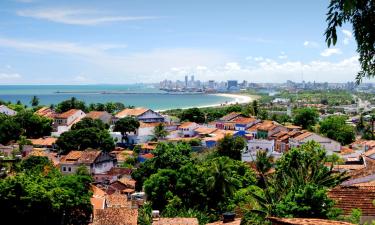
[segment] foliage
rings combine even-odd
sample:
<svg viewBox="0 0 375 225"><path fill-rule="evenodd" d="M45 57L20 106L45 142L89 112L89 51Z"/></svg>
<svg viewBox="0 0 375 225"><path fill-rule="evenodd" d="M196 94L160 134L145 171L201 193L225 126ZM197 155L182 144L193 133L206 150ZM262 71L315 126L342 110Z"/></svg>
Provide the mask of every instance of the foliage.
<svg viewBox="0 0 375 225"><path fill-rule="evenodd" d="M56 144L62 152L62 153L66 153L72 150L84 150L88 148L100 149L106 151L111 151L115 147L113 138L112 138L107 130L101 130L97 128L83 128L85 129L72 130L62 133L57 140Z"/></svg>
<svg viewBox="0 0 375 225"><path fill-rule="evenodd" d="M154 135L157 140L159 139L163 139L164 138L168 135L168 131L166 131L165 126L163 123L159 123L154 129Z"/></svg>
<svg viewBox="0 0 375 225"><path fill-rule="evenodd" d="M11 221L15 224L24 224L28 223L35 224L88 224L92 213L92 207L90 201L91 193L89 189L89 185L91 181L91 177L84 175L74 175L62 176L60 172L49 163L47 159L42 157L31 157L21 164L25 172L20 172L13 176L0 180L0 209L2 213L2 221Z"/></svg>
<svg viewBox="0 0 375 225"><path fill-rule="evenodd" d="M293 120L296 125L302 126L303 129L311 129L311 127L315 125L318 121L319 115L316 109L314 108L303 108L295 110Z"/></svg>
<svg viewBox="0 0 375 225"><path fill-rule="evenodd" d="M100 130L105 130L109 128L106 124L105 124L99 119L95 119L95 120L91 118L85 117L77 123L74 124L71 128L71 130L76 130L90 128L96 128Z"/></svg>
<svg viewBox="0 0 375 225"><path fill-rule="evenodd" d="M28 138L39 138L41 137L50 135L50 134L52 130L52 120L35 114L30 110L25 110L18 113L14 116L14 121L19 124L20 127L22 127L24 135Z"/></svg>
<svg viewBox="0 0 375 225"><path fill-rule="evenodd" d="M334 173L331 168L326 167L326 152L316 142L309 142L298 148L294 148L287 152L277 161L275 174L266 181L266 188L262 194L253 194L252 196L257 200L259 207L252 212L257 212L261 215L266 216L289 217L322 218L329 218L336 215L334 214L338 211L333 208L334 202L327 197L327 189L333 187L347 179L346 173Z"/></svg>
<svg viewBox="0 0 375 225"><path fill-rule="evenodd" d="M353 142L355 139L355 135L354 128L351 126L346 124L346 118L343 116L329 116L329 117L320 122L320 133L321 133L329 138L333 139L339 142L343 145L349 144Z"/></svg>
<svg viewBox="0 0 375 225"><path fill-rule="evenodd" d="M20 125L15 121L14 117L12 117L4 115L0 115L0 144L6 144L9 142L13 140L17 140L22 133L22 129Z"/></svg>
<svg viewBox="0 0 375 225"><path fill-rule="evenodd" d="M65 112L71 109L79 109L83 111L87 112L87 108L85 102L78 100L74 97L71 98L71 99L60 102L56 107L56 111L60 113Z"/></svg>
<svg viewBox="0 0 375 225"><path fill-rule="evenodd" d="M142 225L152 225L152 207L150 203L146 202L145 204L138 209L138 215L137 224Z"/></svg>
<svg viewBox="0 0 375 225"><path fill-rule="evenodd" d="M39 104L39 98L37 96L33 96L32 100L30 102L32 107L37 107Z"/></svg>
<svg viewBox="0 0 375 225"><path fill-rule="evenodd" d="M241 160L241 156L242 150L246 147L246 143L244 139L241 137L237 136L237 137L229 135L225 135L223 139L219 140L217 147L217 151L220 156L227 156L233 159L237 160Z"/></svg>
<svg viewBox="0 0 375 225"><path fill-rule="evenodd" d="M357 44L357 51L359 54L359 59L361 66L361 70L356 77L357 83L361 82L362 78L366 77L370 78L375 75L375 32L374 34L375 26L375 0L331 0L331 1L328 7L327 19L328 26L325 32L326 40L328 47L332 45L336 45L337 39L337 28L342 26L342 24L348 22L352 24L354 34Z"/></svg>
<svg viewBox="0 0 375 225"><path fill-rule="evenodd" d="M187 121L199 123L204 123L205 121L205 114L198 108L189 108L191 109L184 110L181 114L180 119L183 121Z"/></svg>
<svg viewBox="0 0 375 225"><path fill-rule="evenodd" d="M128 141L128 139L127 134L130 132L137 132L135 131L139 128L140 124L135 118L131 117L126 117L119 119L115 124L114 131L120 132L122 136L122 141L124 140Z"/></svg>

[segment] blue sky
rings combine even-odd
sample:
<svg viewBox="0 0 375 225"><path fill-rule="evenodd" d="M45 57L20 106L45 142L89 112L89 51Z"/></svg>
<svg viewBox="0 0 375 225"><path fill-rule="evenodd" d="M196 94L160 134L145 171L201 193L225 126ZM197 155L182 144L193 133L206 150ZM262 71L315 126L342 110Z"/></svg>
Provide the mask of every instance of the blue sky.
<svg viewBox="0 0 375 225"><path fill-rule="evenodd" d="M163 79L183 79L185 74L194 74L197 79L206 80L211 79L222 80L235 79L253 82L283 82L289 79L296 81L314 81L344 82L353 80L359 67L355 41L352 34L351 26L347 25L339 29L339 40L337 45L328 49L324 42L325 16L328 0L287 0L283 1L265 0L260 1L192 0L187 1L165 0L141 0L131 1L103 0L48 1L44 0L0 0L0 84L80 84L115 83L157 82Z"/></svg>

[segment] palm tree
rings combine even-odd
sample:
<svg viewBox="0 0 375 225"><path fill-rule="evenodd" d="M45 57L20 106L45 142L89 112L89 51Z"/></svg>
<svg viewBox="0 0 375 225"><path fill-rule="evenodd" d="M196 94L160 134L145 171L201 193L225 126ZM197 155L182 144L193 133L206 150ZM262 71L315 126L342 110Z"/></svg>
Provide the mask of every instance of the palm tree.
<svg viewBox="0 0 375 225"><path fill-rule="evenodd" d="M162 139L166 137L168 134L168 133L165 129L165 125L163 123L159 123L154 129L154 136L158 141L158 139Z"/></svg>
<svg viewBox="0 0 375 225"><path fill-rule="evenodd" d="M33 108L34 107L35 107L39 105L39 98L37 96L33 96L32 100L30 102Z"/></svg>
<svg viewBox="0 0 375 225"><path fill-rule="evenodd" d="M256 156L255 165L256 169L260 176L259 183L259 184L261 187L265 187L266 185L266 177L265 175L269 172L272 167L272 165L273 157L267 155L267 151L257 151Z"/></svg>
<svg viewBox="0 0 375 225"><path fill-rule="evenodd" d="M209 168L206 175L207 176L206 180L209 190L213 193L215 198L220 198L224 199L225 197L230 195L234 193L236 186L240 185L238 180L233 177L231 173L232 171L231 167L233 162L227 157L220 157L215 159L210 163Z"/></svg>

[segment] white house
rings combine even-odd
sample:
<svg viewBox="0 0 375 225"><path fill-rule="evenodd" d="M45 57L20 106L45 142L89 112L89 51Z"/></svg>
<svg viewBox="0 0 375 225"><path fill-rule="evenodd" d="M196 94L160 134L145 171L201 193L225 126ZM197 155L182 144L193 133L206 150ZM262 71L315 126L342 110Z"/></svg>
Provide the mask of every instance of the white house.
<svg viewBox="0 0 375 225"><path fill-rule="evenodd" d="M105 111L92 111L86 114L87 119L88 118L90 118L94 120L98 119L102 121L102 122L106 124L110 124L111 123L112 115L109 113Z"/></svg>
<svg viewBox="0 0 375 225"><path fill-rule="evenodd" d="M315 133L309 132L305 132L295 137L289 139L289 144L291 148L294 147L298 147L303 144L307 143L309 141L314 141L318 143L325 149L326 149L328 155L330 155L334 152L340 152L341 148L341 144L338 142L333 140L326 137L321 136Z"/></svg>
<svg viewBox="0 0 375 225"><path fill-rule="evenodd" d="M140 127L134 132L128 133L127 137L128 139L128 143L133 144L138 144L145 143L151 140L154 136L154 131L155 127L160 123L146 123L140 122ZM120 143L121 141L122 136L120 132L110 132L111 136L116 140L117 140L117 143Z"/></svg>
<svg viewBox="0 0 375 225"><path fill-rule="evenodd" d="M59 114L55 116L53 126L54 130L52 133L53 136L57 136L62 135L60 134L69 130L73 124L79 121L87 115L81 110L77 109L70 109L70 110L61 114Z"/></svg>
<svg viewBox="0 0 375 225"><path fill-rule="evenodd" d="M164 117L160 114L150 109L142 108L135 108L131 109L125 109L117 113L113 119L113 123L122 118L130 116L130 117L134 117L138 119L138 121L147 123L154 122L164 122Z"/></svg>
<svg viewBox="0 0 375 225"><path fill-rule="evenodd" d="M260 139L251 139L253 140L248 140L246 148L243 152L242 155L242 161L251 162L249 161L254 161L256 158L256 153L259 151L266 151L267 153L267 155L273 155L274 153L274 148L275 144L274 140Z"/></svg>
<svg viewBox="0 0 375 225"><path fill-rule="evenodd" d="M96 150L86 150L84 151L71 151L66 155L62 157L59 164L61 172L64 174L71 174L75 173L78 167L82 166L86 166L90 174L100 174L104 173L108 171L112 168L116 166L116 158L108 153Z"/></svg>
<svg viewBox="0 0 375 225"><path fill-rule="evenodd" d="M178 131L179 131L181 137L194 137L196 134L195 129L199 127L199 125L197 123L193 122L184 122L178 127Z"/></svg>
<svg viewBox="0 0 375 225"><path fill-rule="evenodd" d="M17 114L17 113L16 111L11 109L4 105L0 105L0 113L3 114L10 116L13 116Z"/></svg>

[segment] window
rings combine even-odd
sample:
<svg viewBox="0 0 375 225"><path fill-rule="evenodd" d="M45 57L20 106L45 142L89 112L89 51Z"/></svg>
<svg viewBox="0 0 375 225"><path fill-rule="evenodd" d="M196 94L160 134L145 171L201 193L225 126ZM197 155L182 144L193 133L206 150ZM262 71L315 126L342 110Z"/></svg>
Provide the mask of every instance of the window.
<svg viewBox="0 0 375 225"><path fill-rule="evenodd" d="M68 167L68 171L71 172L71 167Z"/></svg>
<svg viewBox="0 0 375 225"><path fill-rule="evenodd" d="M66 171L66 167L61 168L64 170L62 171Z"/></svg>

